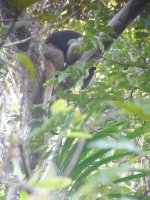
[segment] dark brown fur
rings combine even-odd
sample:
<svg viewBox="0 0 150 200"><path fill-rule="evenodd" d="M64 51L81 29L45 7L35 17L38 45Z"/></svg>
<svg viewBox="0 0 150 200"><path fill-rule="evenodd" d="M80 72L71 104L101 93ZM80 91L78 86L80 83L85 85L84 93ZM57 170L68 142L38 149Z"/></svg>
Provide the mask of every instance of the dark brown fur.
<svg viewBox="0 0 150 200"><path fill-rule="evenodd" d="M44 55L46 60L48 61L49 60L51 64L51 65L55 67L55 70L61 70L59 71L65 70L67 66L72 64L80 58L81 54L82 53L77 53L76 50L80 45L80 42L78 41L70 45L70 44L67 43L72 39L77 39L82 37L83 36L79 33L74 31L65 30L67 31L58 31L53 33L49 36L47 38L45 42L45 43L47 46L47 51ZM84 81L82 88L83 89L89 84L94 74L95 69L93 66L89 71L89 75ZM49 74L46 72L47 76L48 74L47 78L49 78Z"/></svg>
<svg viewBox="0 0 150 200"><path fill-rule="evenodd" d="M72 39L76 39L80 37L82 37L82 35L81 34L74 31L71 31L67 30L65 31L60 31L52 33L50 36L48 36L45 43L48 44L52 43L50 44L52 44L59 49L64 53L65 61L66 59L67 53L69 46L68 42Z"/></svg>

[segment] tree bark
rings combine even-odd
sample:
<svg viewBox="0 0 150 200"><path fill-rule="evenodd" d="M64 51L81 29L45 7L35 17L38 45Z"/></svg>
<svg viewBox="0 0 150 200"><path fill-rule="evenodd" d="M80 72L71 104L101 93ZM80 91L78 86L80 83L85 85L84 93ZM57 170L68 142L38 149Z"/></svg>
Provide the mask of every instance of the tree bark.
<svg viewBox="0 0 150 200"><path fill-rule="evenodd" d="M106 41L104 41L104 47L105 51L104 53L107 51L112 44L121 34L133 21L141 12L146 5L150 2L150 0L129 0L127 4L117 13L107 25L107 26L112 28L113 32L108 33L112 38L112 40ZM97 50L98 49L92 49L91 51L86 53L82 55L81 60L90 60L88 59L93 58L98 55L96 54ZM103 39L103 32L99 37L102 41Z"/></svg>

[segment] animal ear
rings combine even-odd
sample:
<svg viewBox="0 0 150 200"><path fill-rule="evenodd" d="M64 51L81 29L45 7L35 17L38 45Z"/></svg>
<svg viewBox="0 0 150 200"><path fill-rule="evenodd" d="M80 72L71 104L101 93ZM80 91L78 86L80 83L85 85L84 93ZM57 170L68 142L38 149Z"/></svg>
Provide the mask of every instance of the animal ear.
<svg viewBox="0 0 150 200"><path fill-rule="evenodd" d="M79 42L72 43L69 47L67 53L66 59L67 61L67 65L70 65L77 61L81 56L83 54L80 52L80 48L79 50L81 43L81 41L77 41Z"/></svg>

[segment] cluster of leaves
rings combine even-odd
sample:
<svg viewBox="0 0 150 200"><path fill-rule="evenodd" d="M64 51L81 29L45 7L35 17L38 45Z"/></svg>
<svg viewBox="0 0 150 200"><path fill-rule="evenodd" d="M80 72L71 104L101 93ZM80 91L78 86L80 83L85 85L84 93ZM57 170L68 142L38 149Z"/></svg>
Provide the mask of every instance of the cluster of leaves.
<svg viewBox="0 0 150 200"><path fill-rule="evenodd" d="M31 136L40 136L41 132L48 133L47 137L53 138L52 134L59 134L59 138L63 138L60 146L56 149L53 162L57 165L58 169L57 173L61 176L65 175L66 171L69 170L70 162L75 159L75 155L79 153L79 157L69 175L72 181L65 189L58 192L58 197L65 193L65 198L78 199L133 199L148 199L146 190L147 184L146 180L149 175L149 170L144 167L148 165L149 160L147 155L149 154L149 124L150 116L149 91L148 87L149 83L149 63L145 61L148 56L149 46L149 35L140 33L137 38L137 30L131 26L115 43L111 48L108 54L103 57L98 64L96 74L96 80L86 90L82 91L79 89L82 83L79 77L84 74L91 64L83 62L77 65L76 68L69 68L68 71L60 74L58 80L63 81L67 74L72 75L78 82L71 93L67 95L64 90L56 94L57 98L66 99L64 100L59 100L52 105L51 110L51 117L38 130L34 130ZM85 141L82 152L78 152L78 145L83 138ZM116 112L116 108L124 110L127 114ZM50 157L53 151L49 151L46 156ZM113 113L107 117L109 113ZM45 187L47 190L48 184Z"/></svg>
<svg viewBox="0 0 150 200"><path fill-rule="evenodd" d="M136 123L131 127L128 118L119 119L105 124L105 128L98 129L89 134L85 129L85 123L87 120L87 116L80 113L78 109L73 106L68 106L66 101L62 100L57 100L51 108L51 118L46 120L42 126L31 133L30 137L40 136L42 133L46 134L47 140L54 138L53 134L60 134L56 141L61 141L58 146L54 144L55 150L47 151L45 159L46 160L53 155L53 162L57 167L57 171L53 164L48 163L44 177L44 179L38 180L39 175L35 178L33 175L29 183L34 189L39 188L39 196L41 191L47 191L46 196L49 195L49 191L55 191L58 199L64 194L66 199L97 199L98 197L104 199L138 199L146 190L146 184L141 184L140 179L144 180L149 174L149 170L144 167L146 163L146 158L149 151L149 132L150 124L141 125ZM82 151L80 152L79 143L84 142ZM70 171L70 163L76 160L76 161ZM61 176L68 174L70 179L65 179ZM51 147L52 143L47 144L47 149ZM27 199L22 196L24 196L24 191L20 199ZM79 157L77 161L75 157ZM57 193L57 189L61 189ZM121 107L126 108L126 105ZM144 159L144 163L141 161ZM146 197L142 199L147 199Z"/></svg>
<svg viewBox="0 0 150 200"><path fill-rule="evenodd" d="M28 147L34 151L42 151L44 163L40 163L28 182L27 187L32 191L31 195L24 190L21 191L20 200L35 199L49 199L49 195L53 199L80 199L84 200L93 199L123 199L134 200L141 199L145 200L148 199L147 182L150 172L148 168L150 148L149 146L150 126L149 122L150 118L150 103L149 98L150 86L150 75L149 77L150 60L149 56L150 48L149 21L146 15L138 19L133 26L129 27L124 33L113 45L109 51L100 60L96 61L97 68L96 73L96 77L92 84L82 92L80 88L83 78L81 75L86 77L92 61L79 63L75 68L69 68L66 72L62 72L58 78L58 82L63 81L68 74L73 76L77 83L70 94L66 94L66 91L59 91L53 98L54 102L50 109L50 118L46 119L42 125L31 132L30 137L31 141L36 138ZM72 4L68 4L66 11L55 23L56 29L61 24L61 29L73 29L85 34L84 48L87 50L95 45L95 36L102 30L107 32L106 24L112 15L114 8L118 9L120 5L115 1L107 1L103 3L101 8L92 3L82 2L82 10L76 2L72 1ZM18 54L18 58L28 69L33 79L35 74L32 62L25 56ZM77 9L79 10L78 16L80 20L74 20L74 14L69 20L67 17ZM54 13L49 19L47 15L40 15L38 19L45 21L53 19ZM23 180L24 176L19 176L21 169L16 169L19 180ZM5 199L5 188L2 184L2 199ZM23 9L30 5L29 1L24 1ZM61 2L51 2L54 9ZM65 18L67 22L72 20L72 24L63 23ZM19 1L14 1L19 7L20 9ZM102 44L96 44L102 48ZM110 11L108 16L108 6ZM46 142L42 140L46 137ZM30 1L32 3L37 1ZM60 100L56 101L59 97Z"/></svg>
<svg viewBox="0 0 150 200"><path fill-rule="evenodd" d="M78 153L78 146L81 140L85 140L83 149L80 153L77 161L74 165L69 175L72 181L66 189L58 192L58 196L64 194L66 199L141 199L148 199L147 185L147 178L149 175L148 165L149 159L147 155L149 154L149 122L150 118L149 87L149 42L150 40L145 18L137 20L134 25L128 28L125 32L114 44L106 55L97 63L96 80L86 90L82 91L79 89L82 82L79 78L81 74L86 76L86 71L90 68L90 64L84 62L77 65L76 70L69 67L68 71L61 74L58 80L62 81L66 77L66 73L70 74L78 81L72 92L67 95L62 91L56 94L57 98L65 99L71 107L63 108L63 102L59 101L53 104L50 121L48 122L49 132L59 133L59 137L63 137L61 145L55 150L54 161L58 168L58 173L60 176L65 175L72 161ZM89 21L83 26L88 28L86 37L93 40L95 36L90 37L93 31L89 26L93 27L96 23ZM87 39L85 47L90 49L89 39ZM118 112L118 108L126 112ZM75 22L82 27L82 23ZM58 107L62 109L60 114Z"/></svg>

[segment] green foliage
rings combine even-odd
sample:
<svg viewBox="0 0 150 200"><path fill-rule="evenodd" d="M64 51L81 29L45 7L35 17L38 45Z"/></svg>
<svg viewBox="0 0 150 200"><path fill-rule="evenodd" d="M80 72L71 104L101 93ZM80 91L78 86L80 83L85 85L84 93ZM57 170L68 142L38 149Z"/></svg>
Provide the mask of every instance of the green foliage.
<svg viewBox="0 0 150 200"><path fill-rule="evenodd" d="M44 14L37 16L37 20L38 19L42 21L49 21L53 19L54 17L54 15L49 15Z"/></svg>
<svg viewBox="0 0 150 200"><path fill-rule="evenodd" d="M32 183L32 186L35 188L46 189L51 190L64 188L70 185L71 183L71 179L67 178L55 177L53 178L52 178L48 180L39 181L37 182L36 180L36 183Z"/></svg>
<svg viewBox="0 0 150 200"><path fill-rule="evenodd" d="M138 103L138 101L136 104L132 103L117 103L117 106L122 109L128 112L136 115L142 118L142 119L149 120L150 120L150 112L149 114L150 107L149 100L145 100Z"/></svg>
<svg viewBox="0 0 150 200"><path fill-rule="evenodd" d="M13 6L17 8L18 11L22 11L26 8L30 6L32 4L37 2L39 0L20 0L22 1L18 0L13 0L12 2Z"/></svg>
<svg viewBox="0 0 150 200"><path fill-rule="evenodd" d="M71 74L74 79L77 83L72 92L67 96L62 92L57 93L56 97L62 98L67 100L69 104L73 105L71 114L67 115L70 121L76 109L80 110L82 116L79 124L69 123L65 124L65 129L60 128L60 135L63 139L61 145L55 150L54 161L59 169L60 175L64 175L77 155L79 160L75 162L73 168L68 176L72 179L72 184L65 191L65 195L66 199L81 199L85 200L92 199L138 199L146 190L146 185L142 183L149 175L149 170L146 170L144 163L141 163L142 159L149 153L149 98L149 63L144 60L148 57L149 47L149 36L145 30L145 20L140 24L136 23L136 28L130 27L112 46L109 52L97 63L96 80L87 88L83 91L79 90L82 83L81 75L86 76L86 70L90 68L91 63L86 62L80 63L74 68L68 68L66 73ZM94 46L100 46L100 44L96 44L95 33L92 28L97 22L90 20L84 25L87 32L84 38L84 43L82 48L88 50ZM78 156L78 149L81 142L82 134L90 133L92 137L85 140L84 147ZM76 22L78 28L83 24ZM142 184L139 188L135 187L138 183ZM144 159L146 163L148 164L148 160ZM58 110L57 105L54 110ZM127 112L121 112L122 109ZM52 113L51 118L54 118ZM146 196L142 199L147 199Z"/></svg>
<svg viewBox="0 0 150 200"><path fill-rule="evenodd" d="M106 200L116 200L114 199L127 200L148 199L147 182L150 173L149 169L150 137L150 126L149 122L150 118L150 66L149 57L150 53L149 14L149 6L146 11L129 27L124 32L113 44L103 57L99 59L76 63L74 67L70 66L65 72L56 72L57 80L50 80L46 82L44 86L56 86L71 75L76 83L71 92L61 91L57 92L52 98L49 117L44 119L44 122L31 131L28 138L31 142L25 147L34 153L40 153L42 157L41 161L36 168L32 171L30 179L24 181L25 171L18 166L18 162L13 161L17 180L14 186L20 186L21 190L19 199L24 200L35 199L46 200L50 199L93 200L99 199ZM97 1L83 0L80 2L71 0L60 14L57 12L60 5L62 6L61 1L51 1L46 4L46 9L48 9L48 14L41 14L41 10L36 7L32 8L31 4L38 1L14 1L14 5L21 11L28 7L29 16L35 16L39 23L45 25L49 22L54 22L50 25L50 31L57 30L69 29L77 31L84 35L84 40L80 51L87 51L94 47L97 47L104 51L104 44L96 38L100 32L106 33L104 40L111 39L108 33L112 30L106 26L108 22L120 9L124 1ZM29 72L32 79L34 79L36 74L34 66L31 60L20 52L16 57L26 68ZM85 90L81 90L83 79L88 76L88 71L93 65L97 67L95 79ZM2 192L0 198L4 199L6 195L6 183L0 185ZM0 75L8 74L7 70L2 66L0 70ZM42 104L33 106L33 108L43 108ZM47 37L47 30L42 36Z"/></svg>
<svg viewBox="0 0 150 200"><path fill-rule="evenodd" d="M17 59L27 68L32 79L34 79L36 74L35 70L34 65L30 58L25 55L21 53L17 54Z"/></svg>

